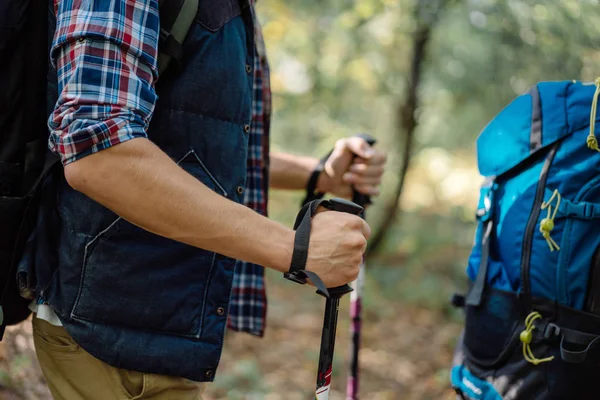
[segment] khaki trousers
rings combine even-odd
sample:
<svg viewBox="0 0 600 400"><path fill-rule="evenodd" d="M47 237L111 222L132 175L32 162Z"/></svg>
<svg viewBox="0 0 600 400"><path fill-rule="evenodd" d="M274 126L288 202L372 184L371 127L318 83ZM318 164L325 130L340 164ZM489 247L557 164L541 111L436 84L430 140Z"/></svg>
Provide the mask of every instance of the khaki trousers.
<svg viewBox="0 0 600 400"><path fill-rule="evenodd" d="M49 388L55 400L139 400L143 399L154 400L201 400L204 385L182 378L138 372L115 368L93 357L79 346L75 342L63 327L56 326L34 316L33 321L33 330L34 340L37 356Z"/></svg>

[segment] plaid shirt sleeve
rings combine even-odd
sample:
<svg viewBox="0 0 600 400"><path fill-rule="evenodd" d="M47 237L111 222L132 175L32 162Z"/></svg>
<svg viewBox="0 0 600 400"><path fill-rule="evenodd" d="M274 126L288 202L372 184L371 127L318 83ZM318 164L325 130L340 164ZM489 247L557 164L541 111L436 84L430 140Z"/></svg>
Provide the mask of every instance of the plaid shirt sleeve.
<svg viewBox="0 0 600 400"><path fill-rule="evenodd" d="M147 137L146 131L152 115L157 97L153 86L157 78L157 55L159 20L157 0L55 0L56 28L51 51L51 60L57 71L59 97L48 122L50 130L49 148L58 154L65 165L88 155L137 137Z"/></svg>

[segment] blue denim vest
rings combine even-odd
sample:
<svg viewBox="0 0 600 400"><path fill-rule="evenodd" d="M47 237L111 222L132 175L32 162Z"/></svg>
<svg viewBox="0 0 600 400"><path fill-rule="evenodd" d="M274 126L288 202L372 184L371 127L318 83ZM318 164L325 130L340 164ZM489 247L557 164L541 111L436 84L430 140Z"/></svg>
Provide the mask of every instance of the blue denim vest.
<svg viewBox="0 0 600 400"><path fill-rule="evenodd" d="M82 348L104 362L120 368L185 377L197 381L212 381L221 355L235 263L232 259L152 234L125 221L109 210L69 187L60 173L45 182L44 205L40 220L45 231L37 241L35 255L28 255L32 262L38 296L55 310L68 332ZM239 0L201 1L196 22L184 44L184 62L177 74L166 76L156 85L159 98L149 130L149 137L185 170L211 189L230 200L241 203L245 181L248 138L245 127L251 123L252 73L254 50L254 32L252 10L246 5L241 7Z"/></svg>

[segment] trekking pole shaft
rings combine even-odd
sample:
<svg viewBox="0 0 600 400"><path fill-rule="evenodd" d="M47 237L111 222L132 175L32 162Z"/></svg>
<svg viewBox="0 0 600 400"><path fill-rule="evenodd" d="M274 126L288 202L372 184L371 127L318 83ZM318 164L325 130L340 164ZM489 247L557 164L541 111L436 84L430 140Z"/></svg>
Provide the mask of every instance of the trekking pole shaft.
<svg viewBox="0 0 600 400"><path fill-rule="evenodd" d="M362 291L362 287L364 283L365 266L362 262L357 280L352 285L355 290L351 293L350 306L350 310L351 324L350 328L351 332L351 347L350 374L347 379L346 400L353 400L357 399L359 386L358 376L359 372L358 353L360 348L362 317L361 319L362 307L361 297L359 295Z"/></svg>
<svg viewBox="0 0 600 400"><path fill-rule="evenodd" d="M358 278L352 285L354 289L351 295L350 305L351 327L351 346L350 369L347 381L346 400L358 400L359 380L359 355L361 336L362 293L364 283L366 266L363 258L360 268ZM371 202L370 196L361 193L353 189L353 202L361 206L366 208ZM361 136L372 147L377 141L368 135L362 134ZM361 218L366 218L364 211Z"/></svg>
<svg viewBox="0 0 600 400"><path fill-rule="evenodd" d="M356 215L360 214L364 209L356 204L346 200L340 199L320 200L316 199L304 204L297 216L294 225L296 233L290 269L283 277L299 284L306 284L309 278L317 288L317 293L327 299L324 316L318 366L317 381L315 396L317 400L328 400L329 396L336 331L340 298L353 291L352 287L346 284L337 287L327 288L317 273L305 270L309 243L311 219L316 213L317 208L321 206L328 210Z"/></svg>
<svg viewBox="0 0 600 400"><path fill-rule="evenodd" d="M320 353L318 366L316 400L328 400L330 388L332 371L333 357L335 344L336 332L339 309L340 297L330 297L326 301L324 320L322 332Z"/></svg>

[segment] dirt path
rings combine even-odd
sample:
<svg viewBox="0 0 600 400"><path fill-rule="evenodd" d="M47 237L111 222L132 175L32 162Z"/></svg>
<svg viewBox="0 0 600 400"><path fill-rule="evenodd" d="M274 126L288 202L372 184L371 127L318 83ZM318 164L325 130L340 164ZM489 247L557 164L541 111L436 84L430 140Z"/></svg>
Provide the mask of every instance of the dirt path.
<svg viewBox="0 0 600 400"><path fill-rule="evenodd" d="M229 334L217 380L206 393L208 400L226 399L235 400L274 399L297 400L312 399L321 330L323 300L306 294L306 288L270 284L269 289L270 300L268 329L265 338L259 340L242 334ZM448 385L448 369L455 339L461 328L429 310L403 306L399 304L384 303L381 309L367 309L365 316L363 346L361 353L361 400L442 400L455 398ZM341 306L336 348L336 363L334 367L333 390L331 400L344 400L346 373L350 342L348 332L348 299L344 299Z"/></svg>
<svg viewBox="0 0 600 400"><path fill-rule="evenodd" d="M232 400L312 400L322 318L323 299L309 293L310 289L280 282L276 284L269 282L269 318L266 336L260 340L244 334L228 333L226 340L226 347L215 383L209 386L205 394L205 400L227 399ZM461 327L429 310L380 301L380 307L370 307L365 314L363 346L361 354L361 400L447 400L454 399L448 385L448 369L454 340ZM10 329L0 348L0 399L13 400L51 400L36 362L30 334L30 323ZM347 311L348 299L342 301L336 348L332 400L344 400L345 381L349 344Z"/></svg>

